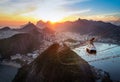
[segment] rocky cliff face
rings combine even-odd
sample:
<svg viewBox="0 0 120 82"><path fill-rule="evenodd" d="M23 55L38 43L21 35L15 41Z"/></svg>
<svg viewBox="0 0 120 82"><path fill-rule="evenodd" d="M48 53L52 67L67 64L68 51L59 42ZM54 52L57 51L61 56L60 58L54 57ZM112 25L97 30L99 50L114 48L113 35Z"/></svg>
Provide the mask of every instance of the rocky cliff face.
<svg viewBox="0 0 120 82"><path fill-rule="evenodd" d="M92 72L89 64L84 60L80 57L74 52L66 46L62 47L58 44L56 43L52 45L46 50L36 58L33 62L28 65L24 66L21 68L19 70L13 81L14 82L95 82L95 78Z"/></svg>

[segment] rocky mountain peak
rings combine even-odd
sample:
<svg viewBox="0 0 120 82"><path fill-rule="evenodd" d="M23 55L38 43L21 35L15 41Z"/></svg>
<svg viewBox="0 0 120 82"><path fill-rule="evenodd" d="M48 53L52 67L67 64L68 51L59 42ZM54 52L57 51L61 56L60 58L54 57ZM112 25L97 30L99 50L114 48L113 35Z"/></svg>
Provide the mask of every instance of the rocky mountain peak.
<svg viewBox="0 0 120 82"><path fill-rule="evenodd" d="M61 46L57 43L56 43L52 45L36 58L32 63L21 68L19 70L13 82L44 82L82 82L95 82L95 80L91 70L90 69L90 65L69 48L66 46L64 46L62 50L59 50Z"/></svg>

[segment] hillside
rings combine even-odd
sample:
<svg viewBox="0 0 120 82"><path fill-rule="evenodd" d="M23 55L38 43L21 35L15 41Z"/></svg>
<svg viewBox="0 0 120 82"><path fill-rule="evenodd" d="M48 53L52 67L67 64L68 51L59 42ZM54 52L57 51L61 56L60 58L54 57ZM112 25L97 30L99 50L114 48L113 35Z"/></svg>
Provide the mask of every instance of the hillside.
<svg viewBox="0 0 120 82"><path fill-rule="evenodd" d="M5 39L1 39L0 42L0 53L2 58L8 58L12 55L14 55L18 53L23 54L30 52L33 52L31 51L35 50L39 48L39 44L40 44L36 39L35 37L31 36L32 35L25 33L21 33L23 34L17 34L11 37Z"/></svg>
<svg viewBox="0 0 120 82"><path fill-rule="evenodd" d="M12 81L15 82L34 82L32 81L37 82L75 82L73 81L77 82L81 82L79 81L86 82L94 82L94 80L92 72L91 72L89 64L81 58L74 52L69 49L70 48L64 47L63 51L58 52L58 51L60 47L60 45L58 44L54 44L52 45L46 50L41 54L29 65L23 67L19 69L19 70L14 80Z"/></svg>
<svg viewBox="0 0 120 82"><path fill-rule="evenodd" d="M11 55L22 54L30 53L31 52L40 48L41 41L42 39L42 35L34 24L30 23L26 24L23 28L19 29L11 29L7 27L6 27L2 29L0 29L1 32L0 35L5 38L1 38L0 40L0 52L1 58L10 58Z"/></svg>

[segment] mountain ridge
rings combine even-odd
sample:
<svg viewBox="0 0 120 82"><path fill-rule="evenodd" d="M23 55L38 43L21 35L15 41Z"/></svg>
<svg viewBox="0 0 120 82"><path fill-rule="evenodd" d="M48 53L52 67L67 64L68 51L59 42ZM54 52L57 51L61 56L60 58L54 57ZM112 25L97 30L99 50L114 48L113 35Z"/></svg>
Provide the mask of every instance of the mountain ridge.
<svg viewBox="0 0 120 82"><path fill-rule="evenodd" d="M120 40L118 37L120 37L119 32L120 34L120 27L115 25L111 23L101 21L97 21L82 19L79 18L78 20L74 21L68 21L61 23L56 23L50 26L52 27L49 28L54 28L55 31L60 32L73 32L78 33L82 35L87 34L93 36L100 36L102 38L111 38L116 40ZM45 24L44 25L45 27Z"/></svg>
<svg viewBox="0 0 120 82"><path fill-rule="evenodd" d="M12 81L15 82L34 82L32 81L37 82L74 82L74 81L78 82L82 81L83 82L95 82L94 79L94 77L91 70L90 69L90 65L89 67L88 63L78 56L75 52L71 51L68 47L64 47L63 51L58 52L58 51L60 47L61 46L57 43L56 43L52 45L42 53L30 64L24 67L20 68L14 80Z"/></svg>

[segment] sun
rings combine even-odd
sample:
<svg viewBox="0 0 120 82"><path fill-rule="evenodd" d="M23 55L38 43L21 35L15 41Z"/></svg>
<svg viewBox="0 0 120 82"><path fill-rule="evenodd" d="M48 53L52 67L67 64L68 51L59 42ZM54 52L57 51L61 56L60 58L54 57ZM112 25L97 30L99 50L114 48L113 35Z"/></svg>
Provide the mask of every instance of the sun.
<svg viewBox="0 0 120 82"><path fill-rule="evenodd" d="M53 22L51 23L57 22L61 20L61 17L56 15L47 14L43 13L45 14L41 14L40 17L38 15L37 18L43 20L44 21L48 21Z"/></svg>
<svg viewBox="0 0 120 82"><path fill-rule="evenodd" d="M32 17L38 20L49 21L54 22L58 22L64 18L67 14L64 9L60 9L56 7L55 8L53 4L53 6L47 4L47 5L42 6L35 10L35 11L28 13L24 14L24 16Z"/></svg>
<svg viewBox="0 0 120 82"><path fill-rule="evenodd" d="M43 8L42 10L42 8L32 13L31 16L37 19L45 21L57 22L64 18L65 14L66 13L63 13L59 10L53 10L50 8Z"/></svg>

